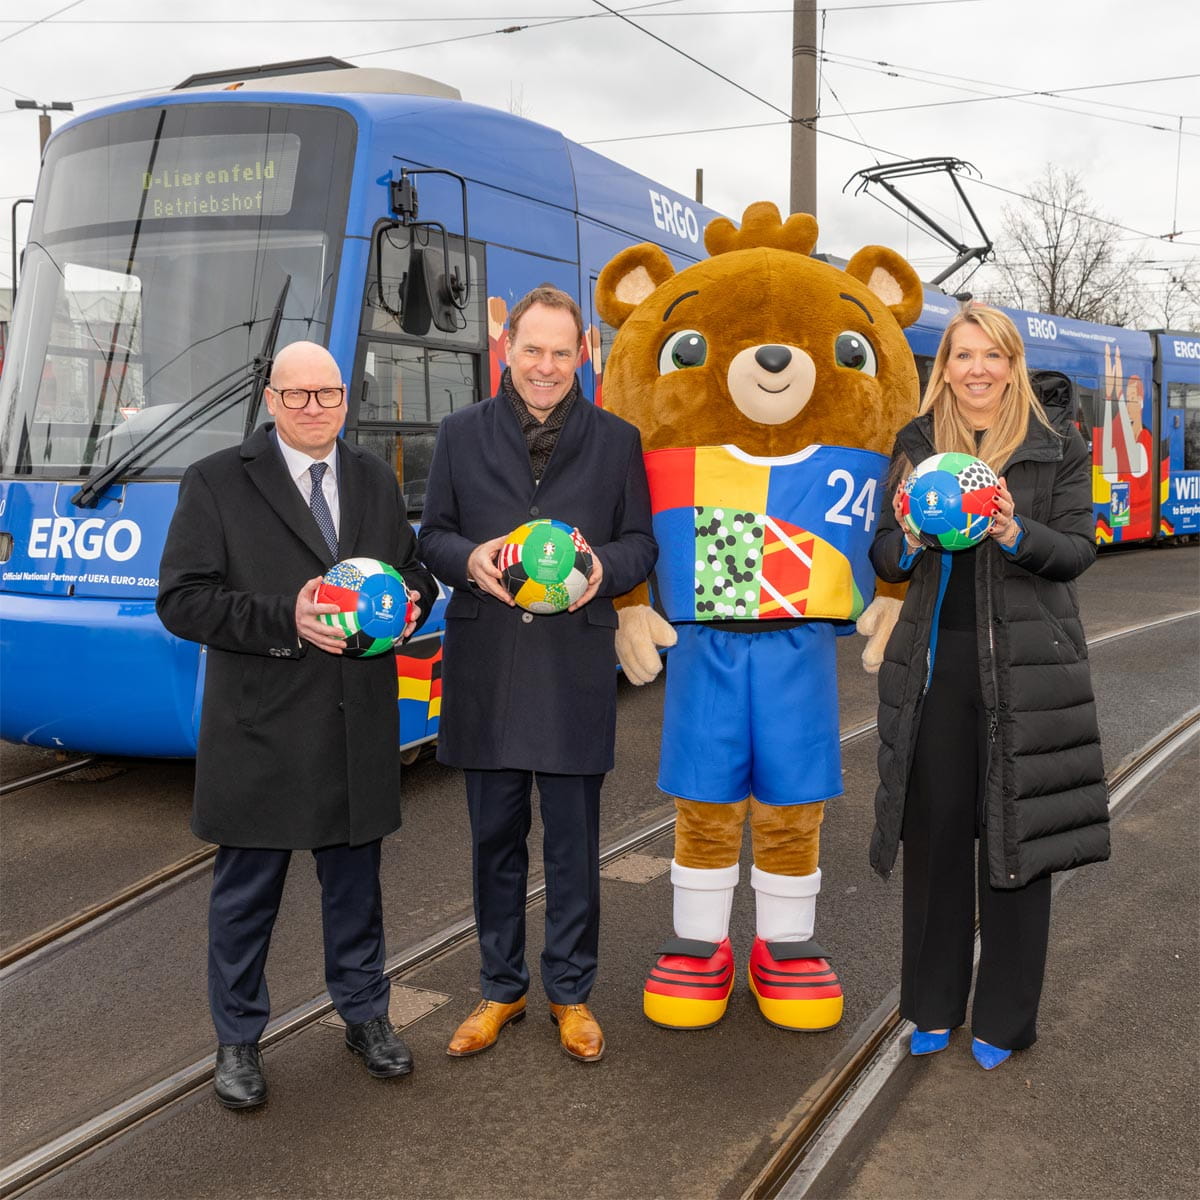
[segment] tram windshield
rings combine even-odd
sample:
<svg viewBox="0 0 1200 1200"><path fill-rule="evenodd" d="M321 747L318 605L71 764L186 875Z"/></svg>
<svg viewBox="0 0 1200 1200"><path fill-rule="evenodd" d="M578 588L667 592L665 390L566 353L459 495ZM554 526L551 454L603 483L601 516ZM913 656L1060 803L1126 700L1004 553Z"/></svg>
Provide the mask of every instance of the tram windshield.
<svg viewBox="0 0 1200 1200"><path fill-rule="evenodd" d="M259 354L285 283L290 277L277 346L301 339L325 342L346 215L356 125L348 115L333 108L219 103L171 105L123 112L68 128L50 145L34 210L0 384L0 473L60 478L84 477L105 467L170 420L180 431L133 461L131 474L175 478L189 463L216 449L237 444L264 414L247 388L236 404L212 407L190 422L186 414Z"/></svg>

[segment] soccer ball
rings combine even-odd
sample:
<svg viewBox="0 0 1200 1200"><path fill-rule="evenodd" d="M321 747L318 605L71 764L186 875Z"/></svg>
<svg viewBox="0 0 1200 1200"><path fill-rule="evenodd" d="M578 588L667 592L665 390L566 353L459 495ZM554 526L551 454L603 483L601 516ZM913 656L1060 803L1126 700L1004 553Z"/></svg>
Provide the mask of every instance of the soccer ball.
<svg viewBox="0 0 1200 1200"><path fill-rule="evenodd" d="M966 453L951 452L931 455L919 464L903 485L901 505L903 524L910 533L928 547L950 551L968 548L980 542L990 530L994 516L998 481L990 467L979 459Z"/></svg>
<svg viewBox="0 0 1200 1200"><path fill-rule="evenodd" d="M520 526L507 536L497 560L504 585L519 606L536 614L551 614L564 611L585 592L593 565L590 547L578 530L558 520L540 519Z"/></svg>
<svg viewBox="0 0 1200 1200"><path fill-rule="evenodd" d="M351 558L336 563L324 576L317 592L317 604L337 604L339 612L318 614L318 620L347 633L344 652L348 657L361 658L372 657L390 651L410 619L410 604L405 583L397 571L389 565L371 558Z"/></svg>

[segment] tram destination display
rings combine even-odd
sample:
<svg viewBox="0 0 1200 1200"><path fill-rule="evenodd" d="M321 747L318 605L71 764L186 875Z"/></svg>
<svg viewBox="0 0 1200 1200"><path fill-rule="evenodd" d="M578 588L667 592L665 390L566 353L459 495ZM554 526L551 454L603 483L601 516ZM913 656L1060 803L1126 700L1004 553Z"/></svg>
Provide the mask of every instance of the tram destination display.
<svg viewBox="0 0 1200 1200"><path fill-rule="evenodd" d="M55 171L84 181L102 181L102 188L62 189L51 193L46 214L46 229L50 231L113 218L115 213L133 219L164 221L193 218L284 216L291 210L302 140L296 133L210 133L106 144L78 151L59 160Z"/></svg>

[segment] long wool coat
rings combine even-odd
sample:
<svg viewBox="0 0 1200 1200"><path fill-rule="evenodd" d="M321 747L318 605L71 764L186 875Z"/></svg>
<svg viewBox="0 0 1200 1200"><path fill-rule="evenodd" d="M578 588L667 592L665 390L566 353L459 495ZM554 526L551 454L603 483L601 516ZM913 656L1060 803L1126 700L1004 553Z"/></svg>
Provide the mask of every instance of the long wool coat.
<svg viewBox="0 0 1200 1200"><path fill-rule="evenodd" d="M1094 560L1089 453L1070 421L1060 421L1057 435L1033 420L1026 438L1003 471L1025 532L1013 554L987 539L976 554L976 618L980 683L990 723L984 809L989 831L989 880L995 888L1014 888L1056 871L1109 857L1107 796L1087 650L1073 582ZM896 858L922 699L931 673L930 640L949 555L925 550L912 568L910 585L879 674L879 775L871 863L883 875L890 873ZM905 547L887 495L871 556L880 577L897 583L911 576L898 566ZM934 452L931 414L915 418L899 433L893 461L902 453L915 465Z"/></svg>
<svg viewBox="0 0 1200 1200"><path fill-rule="evenodd" d="M297 641L294 610L300 586L331 567L333 559L304 499L290 477L269 425L253 432L241 447L217 452L187 469L163 554L157 610L168 631L208 647L191 829L200 837L225 846L290 849L365 843L393 831L400 824L397 683L394 654L362 659L331 655ZM423 616L436 598L436 583L415 559L415 539L394 474L381 460L354 446L338 441L339 557L370 556L397 567L410 587L420 591Z"/></svg>
<svg viewBox="0 0 1200 1200"><path fill-rule="evenodd" d="M431 467L419 538L421 556L437 577L454 588L447 607L438 759L445 764L472 769L519 769L565 774L600 774L613 767L616 699L615 611L611 600L646 579L657 557L639 433L631 424L579 398L573 403L539 484L534 480L525 441L511 403L502 395L447 416L440 427ZM579 528L604 567L599 594L575 613L533 615L470 587L465 566L473 547L541 517L555 519Z"/></svg>

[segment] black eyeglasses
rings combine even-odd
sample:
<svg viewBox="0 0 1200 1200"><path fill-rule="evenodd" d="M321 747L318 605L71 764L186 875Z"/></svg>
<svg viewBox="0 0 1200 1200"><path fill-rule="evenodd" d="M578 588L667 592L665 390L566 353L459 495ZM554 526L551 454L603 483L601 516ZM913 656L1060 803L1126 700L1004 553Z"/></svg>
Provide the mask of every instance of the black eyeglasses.
<svg viewBox="0 0 1200 1200"><path fill-rule="evenodd" d="M328 387L317 389L306 389L290 388L282 390L271 388L279 396L285 408L297 410L305 408L308 404L311 397L316 397L318 404L326 409L341 406L345 393L345 385L335 387Z"/></svg>

